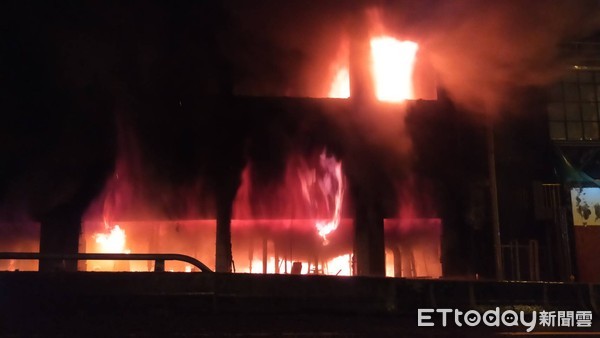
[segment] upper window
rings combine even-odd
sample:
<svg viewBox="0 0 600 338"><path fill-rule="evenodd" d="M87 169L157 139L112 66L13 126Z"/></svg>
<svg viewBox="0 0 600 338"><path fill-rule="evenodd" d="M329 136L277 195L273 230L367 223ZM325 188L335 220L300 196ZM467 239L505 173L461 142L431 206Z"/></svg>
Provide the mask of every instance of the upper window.
<svg viewBox="0 0 600 338"><path fill-rule="evenodd" d="M569 73L563 80L552 87L550 91L550 98L548 106L548 110L550 137L555 140L591 141L600 139L599 117L600 97L600 71L584 70L577 70Z"/></svg>

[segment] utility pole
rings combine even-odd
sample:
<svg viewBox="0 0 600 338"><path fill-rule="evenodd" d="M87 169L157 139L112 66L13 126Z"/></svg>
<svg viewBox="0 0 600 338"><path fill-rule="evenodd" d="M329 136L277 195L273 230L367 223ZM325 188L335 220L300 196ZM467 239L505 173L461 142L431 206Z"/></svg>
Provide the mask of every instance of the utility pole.
<svg viewBox="0 0 600 338"><path fill-rule="evenodd" d="M487 136L488 158L490 189L491 201L492 223L494 241L496 280L504 280L504 274L502 256L499 213L498 204L498 192L496 174L495 153L494 130L492 121L487 126Z"/></svg>

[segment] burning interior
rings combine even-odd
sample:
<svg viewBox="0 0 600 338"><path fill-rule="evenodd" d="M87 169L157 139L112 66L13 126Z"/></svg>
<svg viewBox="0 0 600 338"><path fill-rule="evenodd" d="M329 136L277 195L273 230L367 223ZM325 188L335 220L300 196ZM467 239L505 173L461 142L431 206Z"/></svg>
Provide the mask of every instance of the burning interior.
<svg viewBox="0 0 600 338"><path fill-rule="evenodd" d="M252 66L247 66L248 56L233 57L238 46L223 45L209 48L222 50L207 59L230 59L231 67L219 65L213 84L198 83L200 95L187 88L168 88L169 74L161 73L160 84L151 83L139 90L148 98L147 102L123 99L115 101L116 122L105 124L115 138L100 145L109 149L104 166L92 172L78 171L79 187L46 205L41 198L28 204L34 220L21 240L2 243L2 250L23 251L102 253L180 253L195 257L216 270L249 273L277 273L347 275L378 275L440 278L442 221L435 209L426 180L410 168L411 141L404 124L405 116L416 107L416 99L436 99L436 88L425 47L387 27L376 10L351 8L343 13L344 20L324 23L327 38L314 36L317 48L309 47L307 55L318 56L288 67L295 80L258 74L258 81L272 85L257 86L247 81L264 65L256 58ZM88 271L152 271L152 262L114 262L88 261L79 263L78 269ZM1 270L37 270L37 262L0 262ZM104 111L94 100L82 101L82 106L100 117ZM192 271L191 266L175 262L165 268L171 271ZM101 171L112 172L100 185L82 176L102 177ZM184 64L200 54L195 50L189 55L182 53ZM287 31L288 43L304 43ZM46 194L53 195L52 184L41 185ZM170 116L143 112L168 110ZM201 61L189 69L205 69ZM84 149L93 158L95 149ZM238 71L245 66L248 70L244 75ZM76 241L72 233L81 233ZM42 241L28 240L39 236Z"/></svg>
<svg viewBox="0 0 600 338"><path fill-rule="evenodd" d="M233 216L231 220L232 252L232 271L245 273L320 274L348 276L355 275L356 268L353 253L353 221L343 201L348 198L345 189L346 179L343 173L341 161L324 151L312 157L313 161L297 156L288 159L282 180L274 187L267 189L252 186L252 167L248 166L243 170L242 181L233 204ZM111 213L103 213L101 220L94 221L92 216L83 223L83 236L80 241L86 253L140 253L173 252L185 254L197 258L214 269L215 265L216 219L197 219L128 221L127 208L117 211L106 204L119 200L116 196L126 190L115 177L116 185L112 185L111 191L105 193L100 202L103 210L112 209ZM408 206L402 206L405 217L384 219L386 259L386 275L400 277L441 277L440 250L441 222L439 218L417 218ZM82 269L89 271L153 271L153 262L115 262L89 261ZM167 271L192 272L192 267L179 262L167 262Z"/></svg>

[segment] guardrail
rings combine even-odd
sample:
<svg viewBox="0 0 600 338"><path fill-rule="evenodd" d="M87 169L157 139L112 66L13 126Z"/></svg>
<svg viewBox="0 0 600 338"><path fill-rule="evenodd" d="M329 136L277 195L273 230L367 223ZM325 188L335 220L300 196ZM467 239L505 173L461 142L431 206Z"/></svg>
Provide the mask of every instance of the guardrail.
<svg viewBox="0 0 600 338"><path fill-rule="evenodd" d="M134 260L155 261L154 272L165 272L165 261L170 260L182 261L190 264L196 267L202 272L214 272L203 263L192 257L180 254L148 254L132 253L128 254L118 253L88 253L66 254L45 254L33 252L0 252L0 260L14 259L21 260L64 260L68 261L91 260Z"/></svg>

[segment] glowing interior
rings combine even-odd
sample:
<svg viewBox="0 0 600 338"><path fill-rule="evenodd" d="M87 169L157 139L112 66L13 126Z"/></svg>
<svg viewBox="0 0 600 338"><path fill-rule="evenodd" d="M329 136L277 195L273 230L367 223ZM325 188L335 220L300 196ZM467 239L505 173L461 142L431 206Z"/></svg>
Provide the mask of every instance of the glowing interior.
<svg viewBox="0 0 600 338"><path fill-rule="evenodd" d="M384 36L371 39L371 49L373 68L372 67L376 96L380 101L395 102L399 102L414 97L412 81L413 68L418 48L416 43L409 41L400 41L393 38Z"/></svg>

